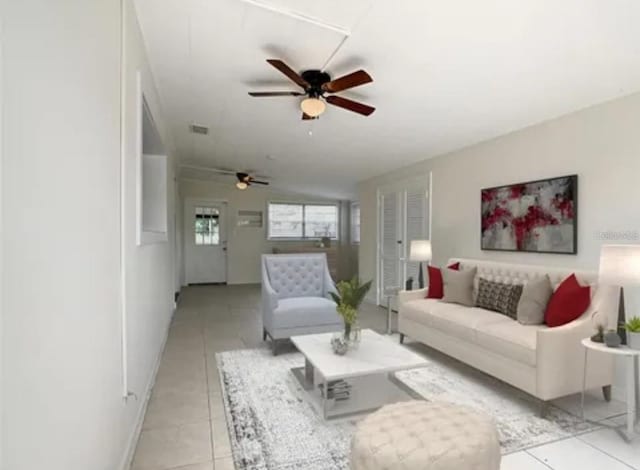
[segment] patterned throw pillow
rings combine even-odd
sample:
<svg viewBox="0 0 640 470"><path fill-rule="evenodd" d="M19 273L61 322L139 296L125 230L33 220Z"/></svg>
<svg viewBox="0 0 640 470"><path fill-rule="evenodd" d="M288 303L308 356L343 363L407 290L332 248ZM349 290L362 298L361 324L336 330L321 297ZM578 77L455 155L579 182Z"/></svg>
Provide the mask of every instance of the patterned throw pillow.
<svg viewBox="0 0 640 470"><path fill-rule="evenodd" d="M523 286L521 285L508 284L490 281L483 278L479 278L478 292L476 300L476 306L482 308L498 312L506 315L513 319L517 319L517 311L518 303L522 294Z"/></svg>

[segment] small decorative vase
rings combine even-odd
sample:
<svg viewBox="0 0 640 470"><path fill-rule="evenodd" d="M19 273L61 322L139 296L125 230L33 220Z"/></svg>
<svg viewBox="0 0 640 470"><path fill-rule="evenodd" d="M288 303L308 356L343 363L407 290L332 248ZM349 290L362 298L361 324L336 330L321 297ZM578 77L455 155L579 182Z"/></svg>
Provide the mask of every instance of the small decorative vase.
<svg viewBox="0 0 640 470"><path fill-rule="evenodd" d="M344 339L348 342L349 345L355 348L359 345L361 337L361 329L357 323L350 324L345 323L344 335Z"/></svg>
<svg viewBox="0 0 640 470"><path fill-rule="evenodd" d="M635 332L627 331L627 343L629 347L633 349L640 350L640 332Z"/></svg>
<svg viewBox="0 0 640 470"><path fill-rule="evenodd" d="M351 332L352 326L350 323L345 322L344 325L344 329L343 336L346 341L349 341L351 336Z"/></svg>
<svg viewBox="0 0 640 470"><path fill-rule="evenodd" d="M604 334L604 341L607 346L613 348L619 348L622 342L621 338L615 330L610 330Z"/></svg>

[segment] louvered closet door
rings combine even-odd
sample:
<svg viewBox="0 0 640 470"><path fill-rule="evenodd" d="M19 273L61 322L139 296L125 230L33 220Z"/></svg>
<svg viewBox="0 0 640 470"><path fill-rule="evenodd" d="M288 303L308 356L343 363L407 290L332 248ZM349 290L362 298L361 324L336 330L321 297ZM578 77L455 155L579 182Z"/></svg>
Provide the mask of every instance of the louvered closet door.
<svg viewBox="0 0 640 470"><path fill-rule="evenodd" d="M403 245L404 251L403 255L404 277L405 280L412 276L414 283L414 287L417 288L419 267L418 262L409 262L409 254L410 244L412 240L421 240L429 238L428 224L429 218L429 211L427 195L427 190L423 187L416 187L404 191L405 235ZM423 270L427 269L423 264ZM425 281L427 276L425 271Z"/></svg>
<svg viewBox="0 0 640 470"><path fill-rule="evenodd" d="M379 271L378 300L381 305L387 306L387 298L384 294L385 288L398 286L404 289L406 280L412 276L414 288L418 288L418 262L408 262L410 241L429 238L429 219L428 184L424 181L419 184L406 184L404 188L385 191L380 191L379 263ZM392 301L392 308L396 309L396 304Z"/></svg>
<svg viewBox="0 0 640 470"><path fill-rule="evenodd" d="M380 246L381 250L380 255L380 275L381 279L380 288L382 294L386 288L401 285L401 268L399 261L401 250L400 215L399 211L400 207L400 194L396 192L382 194L380 204L381 209L380 226L381 241ZM381 301L386 306L387 299L384 295Z"/></svg>

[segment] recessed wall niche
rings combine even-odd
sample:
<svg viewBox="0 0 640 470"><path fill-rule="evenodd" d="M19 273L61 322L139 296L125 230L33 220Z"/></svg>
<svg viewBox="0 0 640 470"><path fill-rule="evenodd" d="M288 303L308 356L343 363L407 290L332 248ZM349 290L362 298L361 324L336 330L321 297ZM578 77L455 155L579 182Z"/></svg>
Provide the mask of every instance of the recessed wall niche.
<svg viewBox="0 0 640 470"><path fill-rule="evenodd" d="M138 166L138 245L162 242L168 241L167 186L167 158L165 149L149 106L139 85L139 107Z"/></svg>

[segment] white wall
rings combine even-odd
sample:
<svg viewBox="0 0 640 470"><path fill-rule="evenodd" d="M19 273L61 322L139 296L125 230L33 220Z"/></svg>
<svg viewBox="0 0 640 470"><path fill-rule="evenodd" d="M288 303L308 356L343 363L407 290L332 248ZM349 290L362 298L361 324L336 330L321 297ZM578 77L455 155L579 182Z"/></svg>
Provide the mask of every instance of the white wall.
<svg viewBox="0 0 640 470"><path fill-rule="evenodd" d="M162 107L147 60L144 44L132 0L127 0L125 38L125 121L124 138L125 160L125 212L124 216L126 271L126 359L128 390L140 398L128 401L129 410L125 427L128 450L124 455L124 460L130 458L135 446L145 402L153 382L173 311L175 287L175 151L168 128L163 118ZM167 156L166 203L167 211L166 218L168 238L165 242L137 245L136 233L137 157L140 150L138 95L138 73L140 77L141 88L152 116L157 136L153 137L151 151L159 152L163 149Z"/></svg>
<svg viewBox="0 0 640 470"><path fill-rule="evenodd" d="M4 3L3 134L2 214L3 218L2 309L5 313L2 341L2 392L5 412L2 418L2 469L13 470L117 470L122 468L144 404L144 399L171 314L173 283L170 244L135 247L135 201L132 140L133 136L131 77L138 65L148 77L141 41L128 3L126 128L125 235L129 348L129 388L141 399L123 401L120 293L120 109L120 0L23 0ZM154 109L160 106L152 97Z"/></svg>
<svg viewBox="0 0 640 470"><path fill-rule="evenodd" d="M3 255L3 211L2 209L3 205L2 201L3 189L2 181L3 177L2 169L3 163L3 128L2 124L3 120L3 80L3 52L4 47L3 34L3 16L4 8L0 5L0 267L3 266L4 262ZM2 383L4 379L3 364L3 305L4 305L3 292L4 284L2 280L3 270L0 268L0 417L3 416L3 390ZM3 440L2 435L3 429L0 422L0 468L2 468L3 456Z"/></svg>
<svg viewBox="0 0 640 470"><path fill-rule="evenodd" d="M273 247L292 243L298 246L305 244L312 246L315 242L290 242L282 241L274 242L267 240L266 229L266 214L268 201L319 202L339 203L339 201L303 195L284 193L263 188L256 185L244 191L237 190L233 185L234 180L230 179L228 184L218 182L189 179L180 179L180 193L182 198L207 198L227 201L228 253L228 284L260 283L260 256L264 253L271 253ZM346 236L348 232L348 226L343 218L340 229L341 237L339 248L339 271L340 277L348 277L354 273L354 261ZM236 220L238 210L250 210L263 211L263 228L237 227ZM349 206L347 202L341 206Z"/></svg>
<svg viewBox="0 0 640 470"><path fill-rule="evenodd" d="M454 256L524 263L597 269L600 247L604 243L595 233L605 231L640 231L640 212L637 207L640 196L640 133L637 126L640 113L640 93L584 110L443 156L431 159L361 183L358 197L361 205L362 229L360 249L360 274L364 279L376 276L376 190L379 186L422 174L433 173L432 216L432 237L435 263L441 265ZM578 232L578 255L549 255L525 253L506 253L480 250L480 192L481 188L576 173L579 177Z"/></svg>

